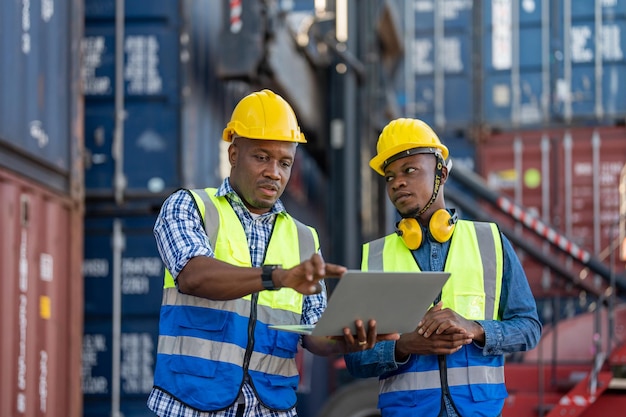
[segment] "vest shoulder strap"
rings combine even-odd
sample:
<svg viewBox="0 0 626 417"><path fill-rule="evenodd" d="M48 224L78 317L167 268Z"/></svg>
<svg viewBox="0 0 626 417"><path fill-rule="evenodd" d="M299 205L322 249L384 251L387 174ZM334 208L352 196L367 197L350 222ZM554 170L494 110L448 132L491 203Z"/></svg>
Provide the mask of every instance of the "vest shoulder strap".
<svg viewBox="0 0 626 417"><path fill-rule="evenodd" d="M219 213L217 208L211 199L210 194L208 193L213 193L217 190L213 188L208 188L204 189L199 189L187 190L194 200L195 204L203 223L204 228L212 245L215 245L217 239L217 235L219 227Z"/></svg>

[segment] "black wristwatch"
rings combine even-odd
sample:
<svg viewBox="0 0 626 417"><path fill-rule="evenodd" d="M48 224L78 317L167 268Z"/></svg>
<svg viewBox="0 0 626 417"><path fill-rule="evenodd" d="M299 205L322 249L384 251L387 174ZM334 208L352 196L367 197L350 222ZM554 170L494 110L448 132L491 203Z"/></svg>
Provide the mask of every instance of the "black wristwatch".
<svg viewBox="0 0 626 417"><path fill-rule="evenodd" d="M272 278L272 274L274 270L281 267L281 265L262 265L262 272L261 276L262 280L262 284L265 290L277 290L273 282Z"/></svg>

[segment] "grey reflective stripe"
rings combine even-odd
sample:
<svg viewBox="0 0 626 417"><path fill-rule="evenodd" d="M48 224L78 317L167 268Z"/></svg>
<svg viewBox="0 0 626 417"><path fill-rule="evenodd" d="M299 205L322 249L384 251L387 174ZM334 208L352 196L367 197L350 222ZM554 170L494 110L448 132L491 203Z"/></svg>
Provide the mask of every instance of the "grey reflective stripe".
<svg viewBox="0 0 626 417"><path fill-rule="evenodd" d="M257 304L257 320L263 323L272 324L299 324L301 320L301 314L297 313L296 312L278 308L273 308L267 305L261 304Z"/></svg>
<svg viewBox="0 0 626 417"><path fill-rule="evenodd" d="M421 390L428 389L441 388L441 386L438 369L435 371L426 371L418 373L404 373L393 376L380 381L379 388L380 394L383 394L398 391Z"/></svg>
<svg viewBox="0 0 626 417"><path fill-rule="evenodd" d="M382 271L384 266L383 261L383 250L385 242L385 238L384 237L375 240L369 243L369 249L368 262L367 266L369 271Z"/></svg>
<svg viewBox="0 0 626 417"><path fill-rule="evenodd" d="M158 353L169 355L181 355L195 357L208 360L212 360L240 365L243 361L245 349L233 344L229 344L227 349L222 349L227 345L224 343L187 336L179 336L177 337L160 335L158 342Z"/></svg>
<svg viewBox="0 0 626 417"><path fill-rule="evenodd" d="M186 336L173 337L171 336L159 336L158 349L159 354L174 355L181 355L222 362L233 364L239 366L243 363L245 349L233 344L229 344ZM298 375L297 365L293 359L285 358L253 352L250 363L249 369L269 374L291 377Z"/></svg>
<svg viewBox="0 0 626 417"><path fill-rule="evenodd" d="M490 223L474 222L480 253L483 269L483 277L485 296L485 319L490 320L494 318L494 308L496 289L497 270L495 244L491 225Z"/></svg>
<svg viewBox="0 0 626 417"><path fill-rule="evenodd" d="M199 297L192 296L181 293L175 288L168 288L164 290L162 305L188 306L195 307L216 309L237 314L243 317L247 317L250 315L251 301L244 299L222 301L216 300L211 300ZM301 315L295 312L281 309L274 309L268 306L262 305L257 305L257 319L263 323L284 324L300 323Z"/></svg>
<svg viewBox="0 0 626 417"><path fill-rule="evenodd" d="M295 359L289 359L272 355L259 353L260 352L253 351L250 361L249 368L251 370L261 372L267 374L278 375L286 377L293 377L299 375Z"/></svg>
<svg viewBox="0 0 626 417"><path fill-rule="evenodd" d="M411 391L441 388L439 373L438 369L433 371L415 372L411 372L397 375L380 381L380 394L389 393L399 391ZM448 368L447 372L448 386L463 386L481 384L504 384L504 366L495 367L485 366L472 366L467 368L463 367L459 368Z"/></svg>
<svg viewBox="0 0 626 417"><path fill-rule="evenodd" d="M305 225L299 221L292 218L296 226L298 237L300 262L309 259L316 251L316 246L314 237L312 231Z"/></svg>
<svg viewBox="0 0 626 417"><path fill-rule="evenodd" d="M203 220L204 220L205 230L210 241L211 245L215 246L217 237L217 233L219 228L219 213L216 206L213 202L205 189L195 189L191 190L199 195L205 206L205 214Z"/></svg>

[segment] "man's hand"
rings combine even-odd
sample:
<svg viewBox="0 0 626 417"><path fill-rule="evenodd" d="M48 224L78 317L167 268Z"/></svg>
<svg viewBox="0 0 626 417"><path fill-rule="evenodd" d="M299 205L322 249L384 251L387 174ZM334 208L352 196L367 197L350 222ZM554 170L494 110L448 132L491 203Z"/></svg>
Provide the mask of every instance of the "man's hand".
<svg viewBox="0 0 626 417"><path fill-rule="evenodd" d="M434 354L451 354L456 352L466 345L471 343L475 340L479 342L484 340L484 332L478 323L467 320L450 309L442 309L441 301L429 310L413 332L402 335L396 344L396 360L404 360L411 354L429 355Z"/></svg>
<svg viewBox="0 0 626 417"><path fill-rule="evenodd" d="M322 287L319 281L326 277L339 277L345 273L347 269L346 267L325 262L320 254L316 253L309 259L290 269L275 269L272 276L276 288L289 287L305 295L321 293Z"/></svg>
<svg viewBox="0 0 626 417"><path fill-rule="evenodd" d="M351 329L347 327L343 329L344 335L343 337L344 353L349 353L361 351L373 348L378 341L387 340L397 340L401 337L398 333L386 334L377 334L376 327L376 321L373 319L368 321L367 332L362 320L355 320L356 335L353 335Z"/></svg>
<svg viewBox="0 0 626 417"><path fill-rule="evenodd" d="M371 349L378 341L385 340L396 340L400 337L399 333L378 335L377 333L375 320L369 320L367 331L362 320L355 320L356 335L353 335L351 329L347 327L343 329L344 336L331 336L327 337L317 336L303 336L303 346L313 353L318 355L325 356L357 352Z"/></svg>

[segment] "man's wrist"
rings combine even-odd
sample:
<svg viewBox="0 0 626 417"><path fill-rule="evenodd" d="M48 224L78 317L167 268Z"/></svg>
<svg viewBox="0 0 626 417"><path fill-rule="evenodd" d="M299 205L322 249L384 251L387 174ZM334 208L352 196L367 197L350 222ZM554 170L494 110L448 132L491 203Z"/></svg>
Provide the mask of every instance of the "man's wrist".
<svg viewBox="0 0 626 417"><path fill-rule="evenodd" d="M262 271L261 275L263 288L266 290L276 290L280 288L279 286L275 285L275 282L273 278L274 272L277 269L282 265L262 265Z"/></svg>

